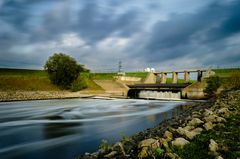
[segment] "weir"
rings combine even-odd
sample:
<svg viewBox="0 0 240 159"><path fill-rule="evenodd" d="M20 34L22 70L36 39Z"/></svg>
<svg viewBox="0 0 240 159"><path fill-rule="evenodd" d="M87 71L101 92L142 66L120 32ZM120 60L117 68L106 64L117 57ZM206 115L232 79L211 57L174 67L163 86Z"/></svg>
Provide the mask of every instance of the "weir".
<svg viewBox="0 0 240 159"><path fill-rule="evenodd" d="M172 100L180 100L181 98L181 92L177 92L165 91L159 91L161 92L155 91L147 91L143 90L139 92L139 98L148 99L157 99Z"/></svg>

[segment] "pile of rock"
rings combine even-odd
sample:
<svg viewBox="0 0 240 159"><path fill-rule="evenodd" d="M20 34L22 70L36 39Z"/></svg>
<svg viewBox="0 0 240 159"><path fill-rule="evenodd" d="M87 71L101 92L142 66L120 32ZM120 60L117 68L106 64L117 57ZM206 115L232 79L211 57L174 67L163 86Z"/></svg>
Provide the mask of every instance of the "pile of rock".
<svg viewBox="0 0 240 159"><path fill-rule="evenodd" d="M87 155L82 158L143 158L161 158L180 159L180 157L172 151L173 147L183 148L185 145L190 143L193 138L200 134L204 131L208 131L212 129L216 126L220 126L225 124L228 116L232 114L237 113L235 107L236 103L240 101L240 91L231 91L233 92L224 93L218 98L215 101L209 108L191 112L189 116L182 120L179 120L178 127L173 121L173 124L168 126L163 134L149 137L149 134L144 140L137 141L135 137L129 138L129 141L123 141L114 145L113 147L104 152L98 153L94 155ZM215 155L217 159L223 159L219 151L219 144L211 138L209 141L209 154ZM154 127L153 132L157 131Z"/></svg>

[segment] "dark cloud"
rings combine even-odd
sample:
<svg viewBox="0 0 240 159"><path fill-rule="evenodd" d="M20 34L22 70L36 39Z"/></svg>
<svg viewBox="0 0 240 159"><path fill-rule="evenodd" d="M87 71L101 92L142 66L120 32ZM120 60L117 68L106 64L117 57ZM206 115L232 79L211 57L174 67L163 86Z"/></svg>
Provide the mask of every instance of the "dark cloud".
<svg viewBox="0 0 240 159"><path fill-rule="evenodd" d="M223 49L221 45L223 40L232 35L240 31L240 11L239 13L240 5L240 1L233 1L235 2L221 4L217 2L210 5L196 13L183 14L179 14L173 15L166 21L160 21L156 23L153 29L152 35L149 39L145 48L146 56L150 57L148 61L161 60L159 61L169 60L180 57L188 56L188 55L200 57L209 54L209 51L203 52L205 50L197 50L203 46L207 47L213 51L215 50L217 55L216 47L220 50ZM216 40L218 41L216 44Z"/></svg>
<svg viewBox="0 0 240 159"><path fill-rule="evenodd" d="M0 5L0 66L16 66L16 67L37 65L41 67L46 59L54 52L65 52L69 53L78 59L83 59L86 65L91 65L95 67L102 64L109 63L109 65L114 65L113 59L122 59L130 67L144 67L149 65L158 67L160 63L175 63L180 59L191 61L193 65L195 60L201 65L222 64L240 64L238 51L240 48L240 11L240 1L236 0L227 0L210 2L192 2L188 0L184 0L184 4L188 6L194 6L189 8L185 11L176 5L172 8L169 6L180 2L178 0L161 3L159 1L137 0L128 1L128 0L117 1L109 0L104 1L100 0L10 0L4 0ZM70 42L62 40L72 34L73 41ZM102 60L91 60L96 57ZM70 44L76 42L81 44Z"/></svg>
<svg viewBox="0 0 240 159"><path fill-rule="evenodd" d="M111 34L115 32L117 32L119 36L130 36L139 30L140 23L141 22L137 20L138 13L135 11L131 10L119 15L112 12L100 11L100 9L96 3L87 3L81 11L80 9L79 16L79 20L77 26L76 24L76 28L80 35L91 43L93 42L94 43L107 37Z"/></svg>

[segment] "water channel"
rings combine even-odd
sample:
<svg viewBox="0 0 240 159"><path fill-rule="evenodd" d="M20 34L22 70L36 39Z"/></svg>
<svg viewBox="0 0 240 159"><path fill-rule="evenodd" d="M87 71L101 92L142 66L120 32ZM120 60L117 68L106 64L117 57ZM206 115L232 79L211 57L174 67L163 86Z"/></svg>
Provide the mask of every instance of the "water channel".
<svg viewBox="0 0 240 159"><path fill-rule="evenodd" d="M132 135L138 132L156 125L165 119L169 118L182 112L185 102L181 101L136 100L134 99L114 99L110 100L98 99L66 99L62 100L41 100L31 101L9 102L4 102L0 103L0 159L32 159L53 158L70 159L86 152L92 152L96 151L103 138L111 142L115 142L121 139L121 135Z"/></svg>

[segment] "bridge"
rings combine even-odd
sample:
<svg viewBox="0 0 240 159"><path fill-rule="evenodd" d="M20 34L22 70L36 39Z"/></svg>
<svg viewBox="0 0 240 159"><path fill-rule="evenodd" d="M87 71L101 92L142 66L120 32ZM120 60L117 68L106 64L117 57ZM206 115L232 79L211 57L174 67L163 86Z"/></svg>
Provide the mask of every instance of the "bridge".
<svg viewBox="0 0 240 159"><path fill-rule="evenodd" d="M202 79L211 75L211 71L209 70L205 70L201 69L203 70L185 70L175 71L155 72L149 73L143 84L126 85L130 88L128 92L128 96L134 98L153 98L157 99L168 98L172 98L174 95L174 98L187 98L187 93L183 90L188 87L191 83L190 82L190 74L193 73L197 73L197 81L201 83ZM184 75L184 83L178 83L178 75L181 73L185 74ZM167 83L168 74L172 74L172 81L171 83Z"/></svg>
<svg viewBox="0 0 240 159"><path fill-rule="evenodd" d="M178 82L178 75L181 73L185 74L184 75L184 83L190 83L190 73L197 73L197 81L201 81L201 80L205 71L206 72L209 70L181 70L179 71L172 71L160 72L156 72L149 74L144 83L147 84L153 84L158 83L157 80L158 79L160 79L160 84L166 84L167 82L168 74L172 74L172 84L177 84Z"/></svg>

